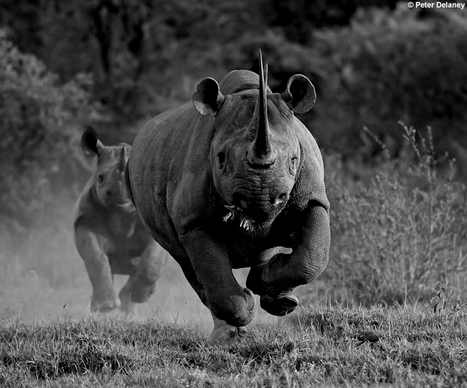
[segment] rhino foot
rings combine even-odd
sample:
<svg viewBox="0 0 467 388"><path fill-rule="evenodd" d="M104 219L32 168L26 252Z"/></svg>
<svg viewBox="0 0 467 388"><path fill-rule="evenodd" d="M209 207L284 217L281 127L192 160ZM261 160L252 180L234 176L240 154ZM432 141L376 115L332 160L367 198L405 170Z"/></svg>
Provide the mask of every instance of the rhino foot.
<svg viewBox="0 0 467 388"><path fill-rule="evenodd" d="M228 324L224 321L217 318L212 314L214 322L214 327L213 331L211 335L211 342L218 344L230 344L235 342L245 336L247 332L247 328L244 326L233 326Z"/></svg>
<svg viewBox="0 0 467 388"><path fill-rule="evenodd" d="M131 288L131 292L130 293L131 297L131 301L137 303L143 303L149 300L150 297L154 294L156 287L156 283L154 282L148 283L150 282L146 282L142 284L133 285Z"/></svg>
<svg viewBox="0 0 467 388"><path fill-rule="evenodd" d="M283 316L288 314L295 310L295 309L299 304L299 300L295 295L291 294L286 294L279 297L273 298L267 295L262 295L260 299L260 304L263 309L272 315L279 316Z"/></svg>
<svg viewBox="0 0 467 388"><path fill-rule="evenodd" d="M119 299L117 298L108 299L104 300L97 300L99 299L93 297L91 301L90 306L89 308L91 312L95 312L106 313L111 311L119 307L120 307L121 303Z"/></svg>
<svg viewBox="0 0 467 388"><path fill-rule="evenodd" d="M211 342L218 344L228 344L233 343L242 338L246 335L247 331L246 327L243 326L237 327L226 324L223 326L219 327L212 332L211 337Z"/></svg>

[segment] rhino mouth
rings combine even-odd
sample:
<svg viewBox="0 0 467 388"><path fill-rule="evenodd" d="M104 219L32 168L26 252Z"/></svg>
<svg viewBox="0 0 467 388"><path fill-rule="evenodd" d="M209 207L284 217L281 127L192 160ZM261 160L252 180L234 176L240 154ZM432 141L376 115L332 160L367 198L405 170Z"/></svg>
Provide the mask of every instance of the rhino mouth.
<svg viewBox="0 0 467 388"><path fill-rule="evenodd" d="M127 201L123 202L115 202L114 204L119 207L127 207L132 205L132 202L130 201Z"/></svg>
<svg viewBox="0 0 467 388"><path fill-rule="evenodd" d="M106 199L106 201L107 205L119 208L127 208L132 206L134 204L128 199L117 199L114 198L110 199Z"/></svg>
<svg viewBox="0 0 467 388"><path fill-rule="evenodd" d="M245 215L244 210L240 207L233 205L223 205L229 212L223 217L223 221L226 222L230 221L239 222L239 227L244 230L248 232L260 231L266 229L272 224L273 220L271 220L264 222L258 222L252 219Z"/></svg>

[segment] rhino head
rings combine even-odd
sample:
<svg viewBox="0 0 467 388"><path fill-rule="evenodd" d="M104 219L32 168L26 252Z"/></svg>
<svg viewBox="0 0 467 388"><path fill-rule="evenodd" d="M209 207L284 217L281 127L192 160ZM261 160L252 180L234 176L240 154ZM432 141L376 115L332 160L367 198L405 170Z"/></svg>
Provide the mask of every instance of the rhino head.
<svg viewBox="0 0 467 388"><path fill-rule="evenodd" d="M248 231L255 231L267 229L287 204L301 164L302 155L296 125L303 125L294 117L294 113L304 113L313 107L316 97L314 87L307 77L300 75L294 75L289 79L286 90L281 94L271 92L267 85L267 66L264 66L260 52L260 75L247 71L232 71L219 85L213 78L205 78L198 86L197 91L193 96L193 104L200 114L214 116L212 141L209 158L214 184L227 210L223 221L234 220L242 228Z"/></svg>
<svg viewBox="0 0 467 388"><path fill-rule="evenodd" d="M96 197L101 204L106 207L126 207L132 205L126 189L124 174L131 147L123 142L116 146L106 146L100 141L96 132L92 127L88 127L81 137L81 147L87 157L97 157L97 166L92 180L93 188Z"/></svg>

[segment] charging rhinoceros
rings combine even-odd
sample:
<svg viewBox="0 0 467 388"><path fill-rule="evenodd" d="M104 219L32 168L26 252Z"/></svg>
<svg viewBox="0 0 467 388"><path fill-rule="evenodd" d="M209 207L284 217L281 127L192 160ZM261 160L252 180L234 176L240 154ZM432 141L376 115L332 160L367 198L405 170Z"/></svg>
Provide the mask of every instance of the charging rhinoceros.
<svg viewBox="0 0 467 388"><path fill-rule="evenodd" d="M206 78L198 86L191 102L155 116L135 138L127 169L127 182L131 197L144 223L155 239L178 261L191 285L214 316L214 329L210 338L220 342L229 341L245 334L247 325L254 317L255 301L253 293L260 295L260 306L273 315L284 315L294 310L299 300L291 293L295 287L312 282L327 266L330 240L329 204L325 191L322 155L310 131L293 115L307 112L315 103L315 90L310 80L301 74L290 77L286 90L282 94L272 93L266 84L267 72L260 55L260 75L244 70L231 71L219 84L212 78ZM233 276L232 268L251 267L246 284L247 288L241 287Z"/></svg>
<svg viewBox="0 0 467 388"><path fill-rule="evenodd" d="M116 146L104 146L93 128L89 127L81 137L81 147L88 157L97 157L97 166L94 173L87 183L77 202L74 219L75 243L78 251L84 262L93 290L90 307L91 311L107 312L120 306L121 310L128 314L136 314L135 303L144 303L154 293L156 282L168 254L151 236L143 225L133 204L129 199L125 184L124 173L131 147L127 144L122 143ZM129 279L117 296L113 286L113 274L129 275Z"/></svg>

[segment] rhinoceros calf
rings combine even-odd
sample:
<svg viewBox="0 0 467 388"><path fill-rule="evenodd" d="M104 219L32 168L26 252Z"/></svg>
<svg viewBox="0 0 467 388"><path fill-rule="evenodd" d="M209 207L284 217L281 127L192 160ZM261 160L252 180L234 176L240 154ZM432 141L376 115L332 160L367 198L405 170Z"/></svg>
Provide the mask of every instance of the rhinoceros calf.
<svg viewBox="0 0 467 388"><path fill-rule="evenodd" d="M205 79L198 86L191 102L154 117L136 137L127 167L127 182L131 197L143 221L155 239L178 261L191 285L211 312L214 320L213 340L223 342L245 334L245 326L253 319L255 304L253 293L260 295L261 307L273 315L284 315L294 310L299 300L291 293L295 287L313 281L327 266L330 240L329 203L326 197L321 153L311 133L293 114L307 112L315 102L315 90L309 79L302 75L292 75L283 94L272 93L266 84L267 72L260 56L260 75L244 70L231 71L219 84L212 78ZM232 268L251 267L245 288L241 287L232 274Z"/></svg>
<svg viewBox="0 0 467 388"><path fill-rule="evenodd" d="M90 307L91 311L107 312L118 307L127 314L136 314L135 303L144 303L154 293L157 279L168 254L154 240L143 225L133 204L128 197L124 177L124 173L131 147L123 143L116 146L104 146L93 129L89 127L82 135L81 146L86 155L90 157L97 157L97 168L87 183L76 204L74 221L75 241L77 249L84 262L93 290ZM129 275L129 279L117 296L113 286L113 274Z"/></svg>

